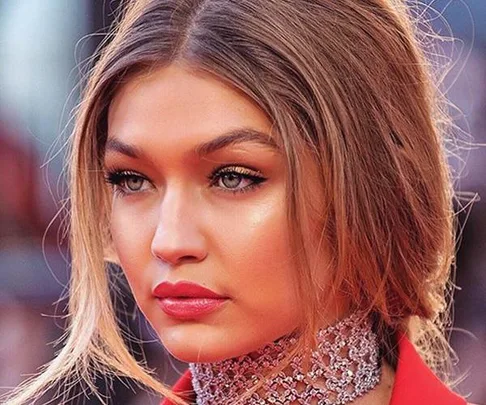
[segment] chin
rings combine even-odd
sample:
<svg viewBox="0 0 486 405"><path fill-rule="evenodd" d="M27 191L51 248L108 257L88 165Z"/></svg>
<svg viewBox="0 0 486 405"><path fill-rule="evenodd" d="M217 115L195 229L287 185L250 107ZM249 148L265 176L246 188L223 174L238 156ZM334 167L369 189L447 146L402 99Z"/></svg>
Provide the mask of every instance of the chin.
<svg viewBox="0 0 486 405"><path fill-rule="evenodd" d="M205 350L201 350L197 345L165 345L165 347L172 356L180 361L188 363L208 363L215 362L229 358L223 354L216 351L211 350L211 348L205 348Z"/></svg>
<svg viewBox="0 0 486 405"><path fill-rule="evenodd" d="M257 347L245 347L243 343L236 337L229 336L228 331L208 325L203 325L195 323L186 323L163 328L157 331L160 339L166 350L174 357L182 362L191 363L204 363L215 362L239 356L250 352ZM233 345L228 344L232 341Z"/></svg>
<svg viewBox="0 0 486 405"><path fill-rule="evenodd" d="M169 340L163 339L162 342L166 350L174 357L180 361L191 363L204 363L215 362L237 356L239 354L236 353L223 342L217 342L212 339L208 340L202 339L196 335L185 336L178 339L174 337L170 338Z"/></svg>

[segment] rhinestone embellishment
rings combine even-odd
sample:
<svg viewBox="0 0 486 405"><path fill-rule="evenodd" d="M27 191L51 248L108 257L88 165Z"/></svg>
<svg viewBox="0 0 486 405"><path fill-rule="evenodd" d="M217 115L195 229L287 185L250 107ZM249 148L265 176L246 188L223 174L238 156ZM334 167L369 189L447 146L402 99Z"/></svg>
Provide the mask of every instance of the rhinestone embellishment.
<svg viewBox="0 0 486 405"><path fill-rule="evenodd" d="M197 399L197 405L266 405L270 404L281 405L295 404L318 405L342 405L350 402L370 391L377 385L381 377L381 362L376 334L372 330L371 321L360 312L356 312L334 324L321 329L317 333L318 348L311 353L308 373L304 374L303 356L297 354L286 368L266 381L264 385L243 402L238 398L259 381L264 373L278 365L282 359L294 346L297 340L295 335L284 336L252 353L214 363L190 363L192 382Z"/></svg>

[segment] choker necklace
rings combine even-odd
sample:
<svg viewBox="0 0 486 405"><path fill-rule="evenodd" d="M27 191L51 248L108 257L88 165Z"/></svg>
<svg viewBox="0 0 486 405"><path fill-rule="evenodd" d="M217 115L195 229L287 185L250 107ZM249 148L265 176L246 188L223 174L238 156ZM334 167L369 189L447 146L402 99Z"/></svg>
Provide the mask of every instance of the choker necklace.
<svg viewBox="0 0 486 405"><path fill-rule="evenodd" d="M363 316L362 312L356 312L334 324L321 329L317 333L318 347L311 353L308 370L306 374L303 365L303 355L295 355L289 365L277 374L272 374L260 389L242 402L238 399L259 381L265 372L280 364L280 360L293 348L297 340L295 333L282 337L252 353L233 358L211 363L189 363L192 376L192 383L197 399L197 405L240 405L293 404L338 405L347 404L371 390L379 383L381 375L381 362L377 338L372 329L371 320Z"/></svg>

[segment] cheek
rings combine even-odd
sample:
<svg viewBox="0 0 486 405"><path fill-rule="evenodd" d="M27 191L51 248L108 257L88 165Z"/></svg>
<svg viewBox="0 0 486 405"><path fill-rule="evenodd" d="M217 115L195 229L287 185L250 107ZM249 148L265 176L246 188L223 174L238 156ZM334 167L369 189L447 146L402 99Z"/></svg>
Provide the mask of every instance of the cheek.
<svg viewBox="0 0 486 405"><path fill-rule="evenodd" d="M221 267L227 271L228 284L232 289L229 294L238 298L241 310L255 318L260 318L263 314L267 320L271 312L276 319L280 315L286 317L295 315L298 300L296 295L294 267L290 250L289 234L286 219L286 211L283 203L284 197L279 193L271 199L259 202L240 210L236 221L232 221L232 227L221 228L220 238L225 241L221 245L220 257L224 260Z"/></svg>
<svg viewBox="0 0 486 405"><path fill-rule="evenodd" d="M120 264L129 283L137 302L142 301L143 293L146 286L150 284L149 274L145 271L150 261L150 252L149 227L150 221L140 221L138 215L125 207L121 206L112 211L110 227L115 250L119 259Z"/></svg>
<svg viewBox="0 0 486 405"><path fill-rule="evenodd" d="M224 333L247 334L249 348L255 342L272 340L295 328L301 315L295 280L295 268L292 260L286 214L284 187L279 184L266 192L251 198L247 198L215 205L208 203L192 207L200 214L195 217L194 227L204 239L208 255L205 262L194 264L194 269L205 269L205 280L211 285L233 298L232 309L226 314L217 316L219 326L224 325ZM160 277L155 269L160 269L151 253L151 243L157 223L157 210L150 207L131 206L125 202L112 209L111 228L115 250L139 307L155 327L163 328L172 324L151 304L150 287L156 279Z"/></svg>

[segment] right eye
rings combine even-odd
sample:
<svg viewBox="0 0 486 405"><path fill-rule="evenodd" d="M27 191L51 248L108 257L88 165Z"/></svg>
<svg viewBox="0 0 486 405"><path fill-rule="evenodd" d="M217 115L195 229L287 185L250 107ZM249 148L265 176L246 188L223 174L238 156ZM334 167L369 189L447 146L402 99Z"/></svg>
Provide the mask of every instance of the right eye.
<svg viewBox="0 0 486 405"><path fill-rule="evenodd" d="M139 192L143 191L142 186L147 179L135 172L130 171L126 170L111 170L107 172L105 177L105 181L112 186L114 193L123 196L139 193Z"/></svg>

